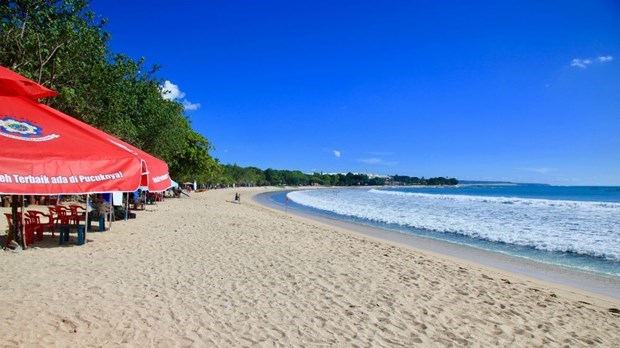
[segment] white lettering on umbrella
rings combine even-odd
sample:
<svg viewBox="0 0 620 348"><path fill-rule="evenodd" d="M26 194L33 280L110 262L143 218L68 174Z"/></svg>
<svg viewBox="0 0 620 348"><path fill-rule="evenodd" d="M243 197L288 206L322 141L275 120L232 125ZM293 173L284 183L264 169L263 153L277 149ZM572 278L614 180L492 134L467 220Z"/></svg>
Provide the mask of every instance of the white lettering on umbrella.
<svg viewBox="0 0 620 348"><path fill-rule="evenodd" d="M44 175L32 176L34 175L27 175L23 176L21 175L13 174L16 183L29 184L49 184L50 180L48 176Z"/></svg>
<svg viewBox="0 0 620 348"><path fill-rule="evenodd" d="M64 176L60 175L61 176L33 175L24 175L0 173L0 183L33 184L63 184L83 182L87 183L120 179L124 177L122 171L117 171L119 172L93 175Z"/></svg>
<svg viewBox="0 0 620 348"><path fill-rule="evenodd" d="M120 172L106 174L90 175L80 175L78 176L79 180L79 182L88 182L86 183L94 182L110 180L113 180L123 178L123 174L122 171L118 171Z"/></svg>
<svg viewBox="0 0 620 348"><path fill-rule="evenodd" d="M164 174L164 175L153 177L153 182L158 183L164 180L168 179L169 175L168 174Z"/></svg>
<svg viewBox="0 0 620 348"><path fill-rule="evenodd" d="M11 177L7 174L1 174L0 177L0 183L12 183L13 181Z"/></svg>

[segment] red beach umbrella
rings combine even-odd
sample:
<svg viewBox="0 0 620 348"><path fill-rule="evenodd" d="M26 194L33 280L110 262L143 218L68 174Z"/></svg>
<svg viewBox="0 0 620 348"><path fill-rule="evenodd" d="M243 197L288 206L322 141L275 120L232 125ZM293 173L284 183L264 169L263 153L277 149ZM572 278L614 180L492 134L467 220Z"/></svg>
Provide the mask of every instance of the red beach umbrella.
<svg viewBox="0 0 620 348"><path fill-rule="evenodd" d="M135 191L141 182L144 161L132 153L102 137L99 130L33 100L33 99L57 95L57 93L3 67L0 67L0 193L17 195L32 194L52 195L57 194L77 194L118 191ZM16 206L14 205L14 225L17 226L16 219ZM23 246L26 247L25 239L22 238Z"/></svg>
<svg viewBox="0 0 620 348"><path fill-rule="evenodd" d="M41 194L45 195L62 194L76 194L117 191L134 191L139 187L141 179L142 161L136 156L102 138L92 131L92 127L66 115L49 111L53 109L21 96L10 96L0 95L0 193L9 194Z"/></svg>
<svg viewBox="0 0 620 348"><path fill-rule="evenodd" d="M87 125L57 110L43 104L42 107L59 116L68 119L69 121L88 129L92 134L100 137L107 142L116 146L135 156L143 162L142 167L142 172L140 186L152 192L161 192L171 187L172 183L169 174L168 166L166 162L153 156L148 153L125 142L102 131L89 125Z"/></svg>
<svg viewBox="0 0 620 348"><path fill-rule="evenodd" d="M65 162L69 159L68 155L83 151L82 163L88 163L85 159L96 155L109 159L117 157L126 160L132 156L140 161L140 182L138 186L118 186L114 191L134 191L139 187L145 187L151 191L163 191L172 185L168 172L168 166L165 162L106 133L71 117L46 105L35 103L19 96L33 99L57 95L57 93L0 65L0 96L16 99L3 99L0 105L0 143L9 142L0 149L0 159L6 159L2 156L18 156L19 151L10 151L5 154L8 146L14 146L12 140L30 141L27 143L15 143L20 150L27 146L26 153L40 158L46 154L53 154L53 157ZM107 188L115 185L110 185L95 189L90 185L81 184L82 189L74 185L70 192L66 191L69 185L65 184L54 189L50 188L46 191L37 190L22 193L42 193L53 194L57 193L98 192L111 191ZM78 133L71 133L71 139L64 138L61 140L71 140L71 144L65 144L61 141L47 142L59 137L59 133L43 137L45 130L56 129L65 125ZM4 172L9 176L0 177L0 192L23 192L14 188L9 190L5 185L15 180L29 182L30 179L22 179L19 175L10 179L10 174ZM3 168L10 166L10 162L3 161L0 165L0 176ZM56 146L52 148L41 146L30 147L36 143ZM50 178L49 174L42 174L48 177L40 177L39 182ZM80 147L80 140L86 140L86 144ZM59 175L56 181L62 181L63 176ZM9 115L22 115L17 118ZM17 158L27 159L29 156ZM76 180L70 176L65 178ZM43 119L48 115L50 119Z"/></svg>

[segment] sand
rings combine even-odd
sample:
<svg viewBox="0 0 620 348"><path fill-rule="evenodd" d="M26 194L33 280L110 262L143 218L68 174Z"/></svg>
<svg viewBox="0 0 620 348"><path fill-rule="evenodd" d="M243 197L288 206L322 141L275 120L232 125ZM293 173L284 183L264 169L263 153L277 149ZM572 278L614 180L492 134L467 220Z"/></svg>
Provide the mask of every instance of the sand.
<svg viewBox="0 0 620 348"><path fill-rule="evenodd" d="M256 188L192 193L190 198L168 199L137 212L138 219L114 223L111 231L89 233L86 246L58 246L58 241L47 234L45 240L20 253L0 252L0 346L47 347L51 346L210 347L280 346L284 347L481 346L620 346L620 315L612 310L620 307L619 300L534 280L514 274L375 238L305 218L272 210L251 200L251 196L266 189ZM242 204L232 202L236 191L242 194Z"/></svg>

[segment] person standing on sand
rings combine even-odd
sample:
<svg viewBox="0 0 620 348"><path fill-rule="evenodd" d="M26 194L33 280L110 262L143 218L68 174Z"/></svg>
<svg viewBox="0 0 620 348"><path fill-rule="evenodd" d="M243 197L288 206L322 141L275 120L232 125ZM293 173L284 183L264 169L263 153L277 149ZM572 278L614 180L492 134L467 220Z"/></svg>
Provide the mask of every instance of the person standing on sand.
<svg viewBox="0 0 620 348"><path fill-rule="evenodd" d="M240 204L240 195L241 194L237 193L235 195L235 202L239 204Z"/></svg>

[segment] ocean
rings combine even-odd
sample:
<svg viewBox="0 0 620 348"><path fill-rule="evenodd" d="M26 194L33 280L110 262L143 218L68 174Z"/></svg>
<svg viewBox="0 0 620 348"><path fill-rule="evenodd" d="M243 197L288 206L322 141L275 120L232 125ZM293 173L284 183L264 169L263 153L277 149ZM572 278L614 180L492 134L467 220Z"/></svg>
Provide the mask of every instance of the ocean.
<svg viewBox="0 0 620 348"><path fill-rule="evenodd" d="M568 187L537 185L493 186L463 185L455 187L356 188L343 188L293 191L286 193L290 207L332 218L426 238L472 247L538 262L620 278L620 187ZM285 198L284 194L271 199L283 202Z"/></svg>

